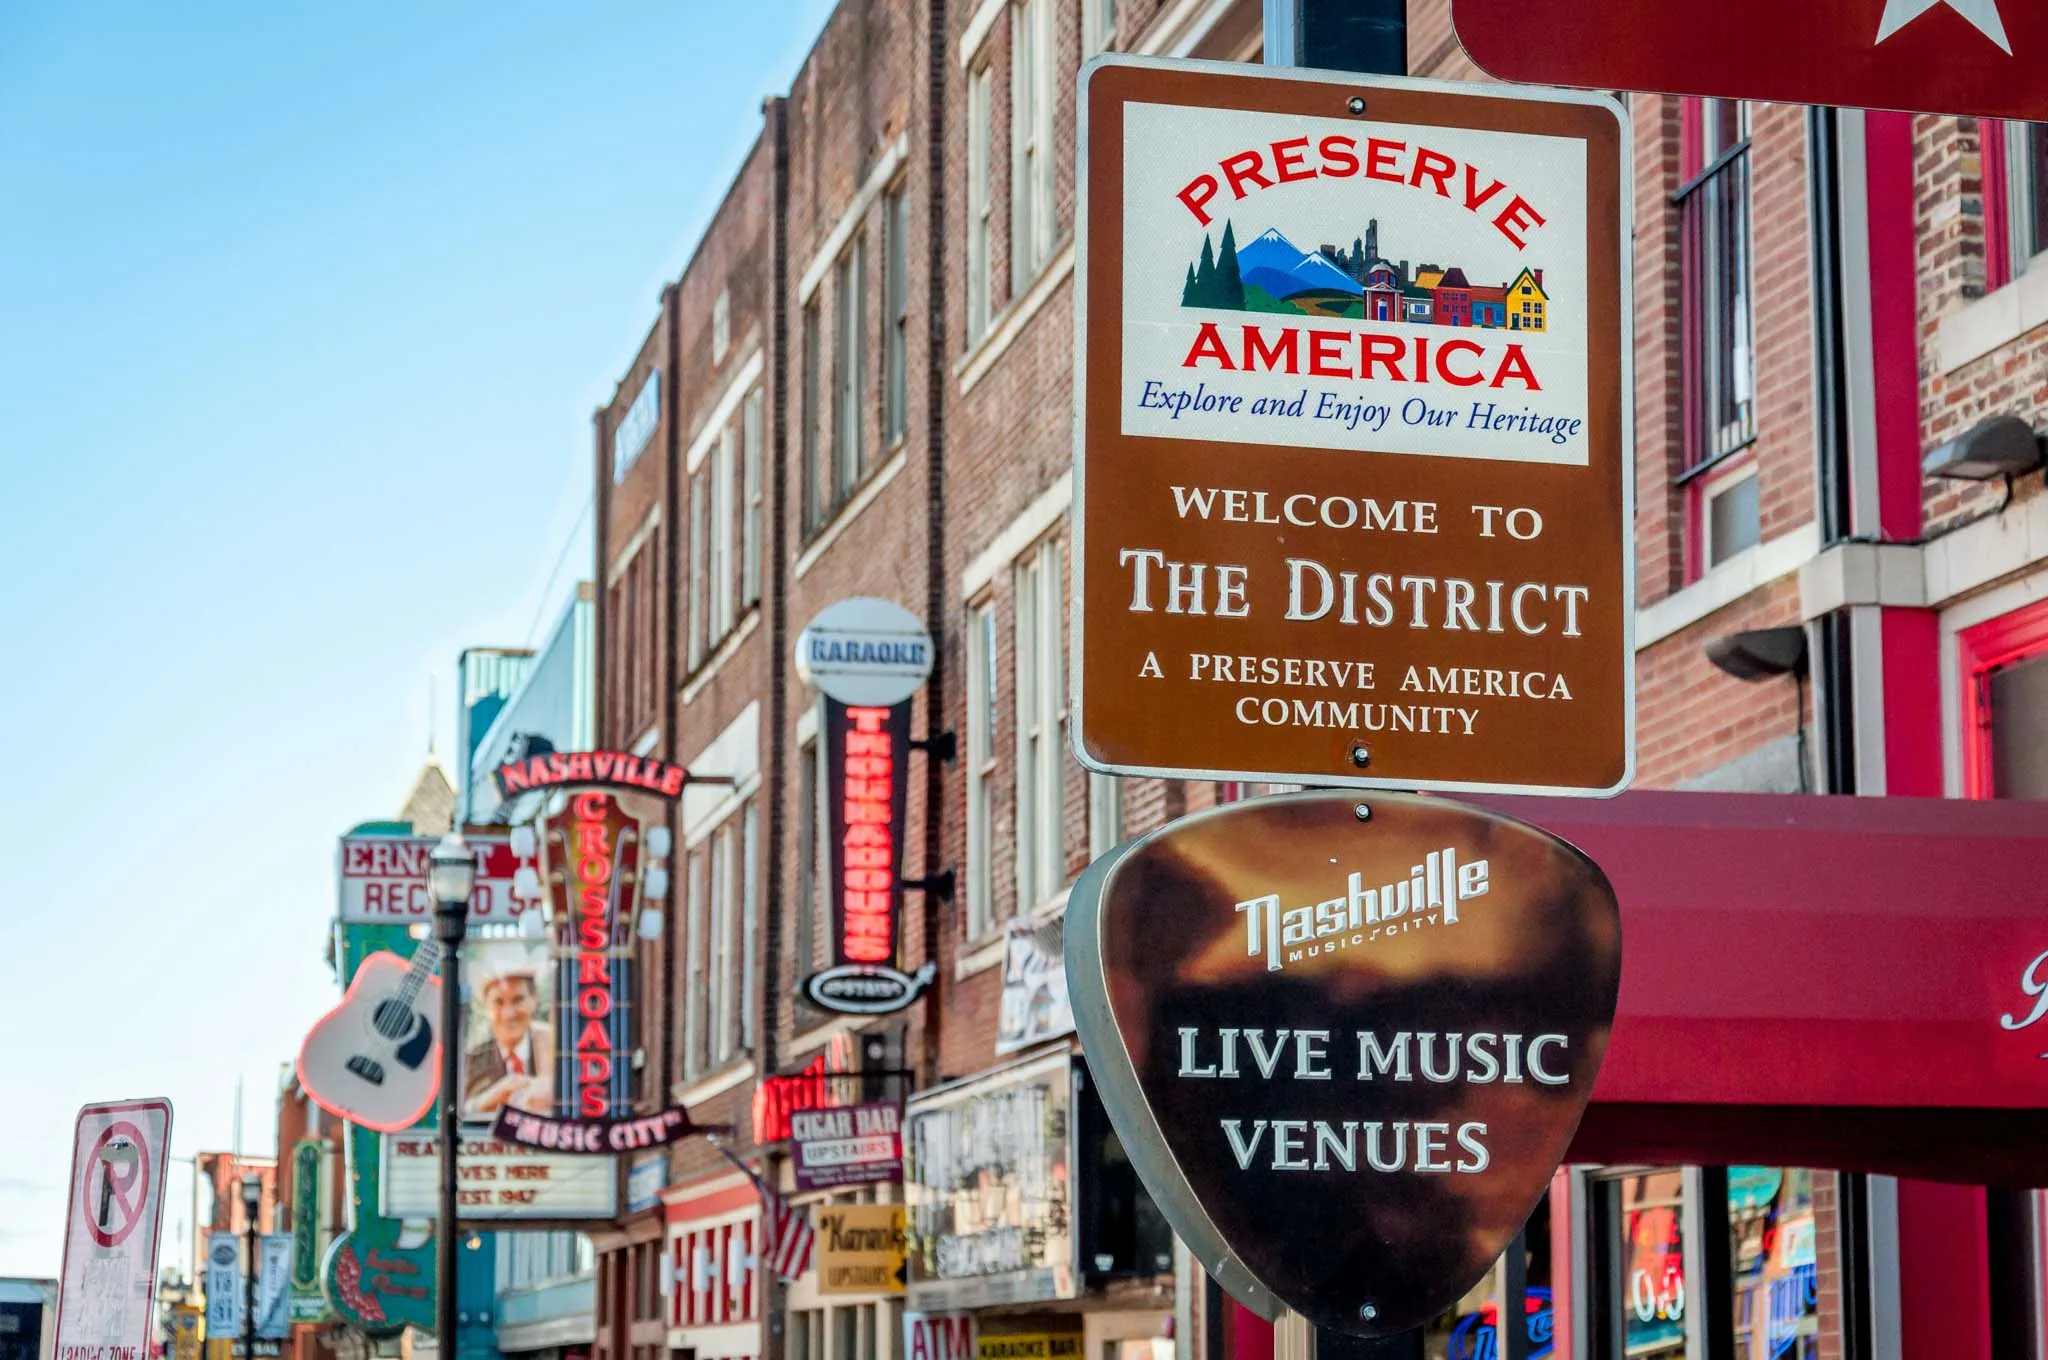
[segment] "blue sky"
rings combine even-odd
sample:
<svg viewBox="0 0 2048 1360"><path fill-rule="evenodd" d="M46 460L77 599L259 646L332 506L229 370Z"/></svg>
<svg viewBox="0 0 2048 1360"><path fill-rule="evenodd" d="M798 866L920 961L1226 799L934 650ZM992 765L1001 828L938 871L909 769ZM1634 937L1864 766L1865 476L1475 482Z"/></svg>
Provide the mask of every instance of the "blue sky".
<svg viewBox="0 0 2048 1360"><path fill-rule="evenodd" d="M829 2L285 6L27 1L0 6L0 703L8 769L1 785L0 1085L16 1103L0 1125L0 1275L58 1272L71 1118L86 1100L167 1094L177 1107L173 1154L232 1146L236 1079L247 1081L247 1149L268 1150L280 1070L336 991L321 957L340 830L395 811L428 751L431 673L441 672L434 722L444 753L454 730L450 670L461 647L536 640L588 566L590 418L630 359L759 127L760 98L785 88L827 13ZM186 1230L189 1184L175 1176L165 1237Z"/></svg>

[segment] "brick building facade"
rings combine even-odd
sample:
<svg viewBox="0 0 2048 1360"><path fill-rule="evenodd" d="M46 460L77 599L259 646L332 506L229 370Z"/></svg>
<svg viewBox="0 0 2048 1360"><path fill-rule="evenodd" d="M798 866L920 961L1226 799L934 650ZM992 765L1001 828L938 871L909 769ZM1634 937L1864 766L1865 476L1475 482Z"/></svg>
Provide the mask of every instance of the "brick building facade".
<svg viewBox="0 0 2048 1360"><path fill-rule="evenodd" d="M1260 8L1249 0L841 0L760 136L596 429L601 743L658 753L735 785L693 791L676 810L677 886L671 929L648 946L642 1096L685 1102L700 1123L733 1125L731 1151L790 1187L777 1101L836 1082L956 1095L1011 1061L1071 1050L1071 1037L1022 1043L1004 1023L1005 956L1017 924L1056 923L1075 874L1116 841L1258 788L1091 776L1071 758L1066 731L1077 69L1098 50L1256 61ZM1633 95L1634 138L1638 785L1737 791L2042 796L2048 772L2035 755L2036 658L2048 657L2048 510L2036 477L1980 483L1921 475L1927 451L2001 413L2039 424L2048 401L2047 178L2038 130L1972 121ZM1561 1172L1527 1246L1549 1296L1560 1354L1708 1356L1706 1313L1755 1338L1765 1216L1801 1225L1800 1300L1770 1322L1799 1356L2036 1356L2039 1205L2029 1196L1795 1168L1670 1167ZM938 965L931 991L907 1012L863 1022L814 1010L798 991L830 950L821 869L817 698L794 670L795 636L823 607L859 594L893 599L927 620L938 660L913 712L912 735L954 740L909 760L905 876L953 875L952 890L908 893L900 966ZM884 1360L901 1334L890 1297L821 1298L810 1280L783 1288L750 1261L760 1224L750 1184L717 1151L696 1140L668 1153L662 1202L600 1235L599 1354ZM1174 1342L1184 1356L1260 1346L1183 1262L1086 1280L1068 1297L989 1309L985 1326L1077 1326L1092 1359ZM1691 1267L1724 1243L1736 1266L1692 1294L1649 1280L1649 1318L1632 1285L1572 1275L1593 1245L1655 1229ZM1708 659L1707 643L1739 631L1800 628L1809 657L1797 675L1739 680ZM1412 0L1408 59L1415 75L1480 79L1451 32L1447 0ZM897 1186L836 1196L890 1200Z"/></svg>

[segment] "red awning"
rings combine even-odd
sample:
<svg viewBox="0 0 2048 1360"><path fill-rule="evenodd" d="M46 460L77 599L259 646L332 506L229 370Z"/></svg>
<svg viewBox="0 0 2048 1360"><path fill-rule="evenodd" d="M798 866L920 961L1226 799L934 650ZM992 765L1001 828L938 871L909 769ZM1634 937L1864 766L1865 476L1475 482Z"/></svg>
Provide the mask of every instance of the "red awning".
<svg viewBox="0 0 2048 1360"><path fill-rule="evenodd" d="M1474 800L1546 828L1578 845L1610 875L1623 911L1623 974L1612 1043L1571 1155L1574 1160L1808 1165L1983 1184L2048 1185L2048 803L1640 792L1605 801L1497 798Z"/></svg>

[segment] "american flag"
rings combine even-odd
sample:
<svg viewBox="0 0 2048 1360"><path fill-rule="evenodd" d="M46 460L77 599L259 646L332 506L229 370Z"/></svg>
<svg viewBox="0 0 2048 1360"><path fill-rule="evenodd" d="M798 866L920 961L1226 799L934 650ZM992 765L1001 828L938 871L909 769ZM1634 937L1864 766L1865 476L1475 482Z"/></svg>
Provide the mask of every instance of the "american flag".
<svg viewBox="0 0 2048 1360"><path fill-rule="evenodd" d="M716 1144L718 1151L749 1177L763 1202L765 1226L763 1245L764 1260L783 1281L794 1282L809 1269L816 1235L807 1211L794 1207L770 1187L744 1162L721 1144Z"/></svg>
<svg viewBox="0 0 2048 1360"><path fill-rule="evenodd" d="M765 1245L767 1260L781 1279L792 1282L801 1277L809 1268L816 1235L807 1211L792 1206L778 1194L761 1185L766 1223Z"/></svg>

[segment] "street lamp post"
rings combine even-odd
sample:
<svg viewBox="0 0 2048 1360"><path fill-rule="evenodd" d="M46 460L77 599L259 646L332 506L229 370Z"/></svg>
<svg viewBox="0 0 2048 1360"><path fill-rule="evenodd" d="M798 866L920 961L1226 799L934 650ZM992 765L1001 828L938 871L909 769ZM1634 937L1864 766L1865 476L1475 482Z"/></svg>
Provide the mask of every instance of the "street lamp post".
<svg viewBox="0 0 2048 1360"><path fill-rule="evenodd" d="M245 1215L245 1263L243 1335L243 1360L256 1360L257 1308L257 1295L260 1254L259 1217L262 1189L260 1175L249 1172L242 1177L240 1189Z"/></svg>
<svg viewBox="0 0 2048 1360"><path fill-rule="evenodd" d="M437 1249L439 1287L437 1298L437 1346L441 1360L455 1360L457 1318L458 1227L459 1067L462 1040L460 984L460 948L466 932L466 913L477 873L473 854L457 830L443 837L430 856L429 889L435 904L434 933L442 952L440 1115L441 1171Z"/></svg>

